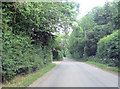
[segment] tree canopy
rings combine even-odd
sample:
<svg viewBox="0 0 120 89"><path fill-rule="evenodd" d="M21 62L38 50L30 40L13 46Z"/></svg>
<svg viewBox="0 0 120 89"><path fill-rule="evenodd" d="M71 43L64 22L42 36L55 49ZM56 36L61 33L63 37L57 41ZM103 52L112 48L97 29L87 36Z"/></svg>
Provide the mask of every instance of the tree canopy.
<svg viewBox="0 0 120 89"><path fill-rule="evenodd" d="M117 34L116 30L119 30L118 23L119 25L118 18L118 2L106 2L103 7L95 7L90 11L83 17L79 20L75 21L79 24L78 25L77 27L73 27L73 30L72 35L71 33L68 43L69 41L68 49L72 57L80 59L80 58L84 58L88 60L86 57L96 56L96 54L99 55L99 59L102 58L103 60L103 57L108 59L109 62L109 59L113 58L117 61L118 56L116 56L116 57L111 55L113 55L117 55L116 47L111 49L108 49L116 45L118 45L117 43L118 39L117 39L115 34ZM110 55L112 56L112 57L102 56L104 54L103 51L107 54L105 55ZM109 64L113 66L114 66L118 65L113 63L114 64ZM104 50L101 46L101 45L106 47ZM103 40L102 40L103 38L105 42L103 44ZM108 50L109 50L109 53L105 51ZM112 40L110 39L114 39L114 41ZM113 51L114 49L114 53ZM114 43L116 44L113 44Z"/></svg>
<svg viewBox="0 0 120 89"><path fill-rule="evenodd" d="M79 4L72 2L2 2L2 48L3 46L2 53L3 57L2 59L3 79L4 80L9 80L17 74L26 73L32 72L42 68L53 60L54 55L53 49L59 48L58 49L60 50L56 50L58 54L56 58L60 59L61 58L62 58L61 52L62 50L60 46L57 46L58 42L57 37L54 33L61 31L60 27L61 28L65 28L67 26L71 26L73 21L75 20L76 16L78 13ZM68 29L64 29L64 31L66 30Z"/></svg>

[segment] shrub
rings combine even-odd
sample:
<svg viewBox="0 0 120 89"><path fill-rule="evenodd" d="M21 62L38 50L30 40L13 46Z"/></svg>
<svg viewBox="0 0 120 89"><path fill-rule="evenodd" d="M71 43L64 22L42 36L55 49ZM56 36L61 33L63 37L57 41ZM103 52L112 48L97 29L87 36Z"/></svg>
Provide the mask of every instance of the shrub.
<svg viewBox="0 0 120 89"><path fill-rule="evenodd" d="M118 55L119 57L118 52L118 31L114 32L113 34L109 35L108 36L101 39L99 41L97 45L97 55L96 53L97 57L98 57L102 59L102 63L107 64L111 66L118 66L118 62L117 64L118 60Z"/></svg>
<svg viewBox="0 0 120 89"><path fill-rule="evenodd" d="M61 50L55 50L51 51L53 52L53 60L55 61L59 61L63 60L63 54Z"/></svg>
<svg viewBox="0 0 120 89"><path fill-rule="evenodd" d="M84 49L84 44L85 46L84 41L85 43L84 39L83 30L81 27L75 26L74 29L71 34L68 42L68 50L73 58L74 58L78 59L83 57Z"/></svg>
<svg viewBox="0 0 120 89"><path fill-rule="evenodd" d="M3 34L2 47L3 47L2 52L2 66L3 72L2 77L3 75L3 80L8 80L13 79L11 78L18 74L25 73L23 74L35 71L38 69L40 69L50 62L51 62L52 58L52 53L50 48L48 47L43 47L43 50L40 43L38 46L36 44L35 46L31 44L32 40L28 37L23 35L16 35L12 34L9 30L8 32L5 32L4 36Z"/></svg>

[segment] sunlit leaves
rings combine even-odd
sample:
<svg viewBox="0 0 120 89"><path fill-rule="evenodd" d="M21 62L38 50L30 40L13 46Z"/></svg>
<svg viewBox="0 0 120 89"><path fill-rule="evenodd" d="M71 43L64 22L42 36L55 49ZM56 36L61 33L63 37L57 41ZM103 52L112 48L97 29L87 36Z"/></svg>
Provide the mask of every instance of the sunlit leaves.
<svg viewBox="0 0 120 89"><path fill-rule="evenodd" d="M118 52L118 41L119 43L118 36L118 31L114 32L113 34L109 35L108 36L101 39L99 41L97 45L98 47L97 52L97 56L100 58L104 58L102 59L106 58L106 61L110 62L110 59L116 59L112 62L114 63L110 66L118 66L116 63L119 61L117 60L119 55Z"/></svg>
<svg viewBox="0 0 120 89"><path fill-rule="evenodd" d="M62 54L61 50L63 49L61 45L62 44L58 45L56 44L59 44L60 40L56 40L56 36L52 33L58 32L62 29L58 29L59 27L64 28L65 26L69 26L69 25L75 18L77 14L76 11L78 11L79 6L75 3L68 2L62 3L64 2L7 2L2 4L2 12L3 17L2 20L3 38L2 42L3 50L3 61L2 59L3 65L3 80L7 80L12 79L15 75L23 73L27 73L35 71L41 68L45 65L52 61L53 54L51 48L56 48L60 49L55 52L58 53L57 59L62 59ZM53 45L55 42L56 46Z"/></svg>

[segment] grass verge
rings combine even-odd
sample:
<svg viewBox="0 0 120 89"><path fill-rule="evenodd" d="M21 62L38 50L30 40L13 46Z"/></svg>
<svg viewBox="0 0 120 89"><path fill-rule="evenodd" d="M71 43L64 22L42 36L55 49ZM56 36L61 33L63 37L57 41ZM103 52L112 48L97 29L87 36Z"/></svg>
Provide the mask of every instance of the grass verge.
<svg viewBox="0 0 120 89"><path fill-rule="evenodd" d="M44 68L33 73L28 74L24 75L20 75L15 77L14 79L7 83L3 84L2 83L2 87L26 87L33 83L33 82L42 76L46 73L50 71L50 70L56 66L56 64L54 63L52 63L50 64Z"/></svg>
<svg viewBox="0 0 120 89"><path fill-rule="evenodd" d="M111 67L104 64L96 63L98 62L87 61L80 59L70 58L81 62L83 62L94 65L102 69L106 69L107 70L116 72L120 72L120 69L116 67Z"/></svg>
<svg viewBox="0 0 120 89"><path fill-rule="evenodd" d="M84 62L90 64L91 64L103 69L104 69L116 72L120 72L120 69L116 67L110 67L106 65L94 62L88 61Z"/></svg>

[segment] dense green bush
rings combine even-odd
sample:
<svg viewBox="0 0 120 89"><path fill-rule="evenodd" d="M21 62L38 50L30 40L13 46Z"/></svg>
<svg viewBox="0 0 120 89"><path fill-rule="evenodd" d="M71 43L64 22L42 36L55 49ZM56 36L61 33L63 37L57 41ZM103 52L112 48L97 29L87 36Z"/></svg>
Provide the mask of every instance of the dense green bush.
<svg viewBox="0 0 120 89"><path fill-rule="evenodd" d="M118 34L117 36L118 31L117 30L119 29L118 22L118 13L119 15L118 6L118 2L114 1L112 2L106 2L103 7L95 7L89 12L79 20L75 21L77 22L77 26L72 26L73 30L69 38L68 46L68 50L66 51L67 57L72 57L76 59L81 59L87 61L92 61L97 62L110 66L118 66Z"/></svg>
<svg viewBox="0 0 120 89"><path fill-rule="evenodd" d="M71 55L68 49L66 49L65 53L66 57L71 58Z"/></svg>
<svg viewBox="0 0 120 89"><path fill-rule="evenodd" d="M40 69L45 66L44 65L49 63L50 61L51 63L52 58L52 54L49 48L48 50L48 47L44 47L43 50L40 44L38 48L36 48L32 45L31 44L31 39L29 38L30 37L17 35L11 34L11 36L9 32L9 36L6 31L6 36L4 33L3 38L4 36L2 47L3 47L2 52L2 60L3 76L4 79L3 80L7 79L8 80L12 78L14 76L18 74L25 73L23 74L27 73L32 72L38 69Z"/></svg>
<svg viewBox="0 0 120 89"><path fill-rule="evenodd" d="M3 72L2 76L3 80L8 80L12 79L12 77L18 74L32 72L43 67L52 61L54 55L52 55L52 49L58 47L53 47L53 44L57 42L55 40L56 36L52 33L58 32L60 31L59 27L63 27L67 25L68 26L75 18L77 14L79 6L78 4L71 2L62 3L60 2L23 2L3 2L2 5L2 68ZM57 50L58 56L57 58L60 59L62 58L61 50Z"/></svg>
<svg viewBox="0 0 120 89"><path fill-rule="evenodd" d="M82 58L84 53L84 40L83 29L77 26L74 26L74 29L70 36L68 43L68 49L72 57L77 58Z"/></svg>
<svg viewBox="0 0 120 89"><path fill-rule="evenodd" d="M79 28L80 26L83 30L83 34L81 29L81 33L79 32L80 30L78 31L79 35L83 35L86 39L85 40L82 36L81 38L83 38L85 43L84 47L83 45L85 57L95 56L97 51L97 44L100 39L106 36L111 34L118 29L118 3L113 1L114 2L106 2L103 7L95 7L84 16L81 19L77 20L78 26ZM78 46L82 44L82 40L80 40L75 43L74 42L75 47L73 47L73 48L77 48L76 46ZM75 56L81 55L82 52L78 53L79 51L74 54L76 54ZM76 39L74 40L74 37L73 40L74 41L70 41L72 42L76 41ZM75 29L76 28L73 28L73 32ZM78 50L76 49L75 49L74 52ZM71 49L69 50L72 50L72 48L71 46ZM73 35L73 37L76 36L74 35ZM72 32L71 36L73 34ZM80 43L79 41L81 41ZM77 58L79 58L78 56Z"/></svg>
<svg viewBox="0 0 120 89"><path fill-rule="evenodd" d="M99 41L97 45L97 55L96 53L97 57L101 58L101 60L99 60L106 64L108 64L112 66L118 66L117 61L118 63L118 55L119 57L118 52L118 40L119 42L118 37L118 31L114 32L113 34L109 35L108 36L101 39Z"/></svg>
<svg viewBox="0 0 120 89"><path fill-rule="evenodd" d="M55 50L51 51L53 52L53 60L55 61L59 61L63 60L63 54L61 50Z"/></svg>
<svg viewBox="0 0 120 89"><path fill-rule="evenodd" d="M63 60L63 58L65 47L64 41L61 36L63 35L57 34L56 33L55 43L53 43L52 54L53 52L53 61L59 61Z"/></svg>
<svg viewBox="0 0 120 89"><path fill-rule="evenodd" d="M91 61L103 64L108 65L106 66L118 67L118 60L114 59L102 58L100 58L96 56L91 56L87 58L89 62L90 61Z"/></svg>

